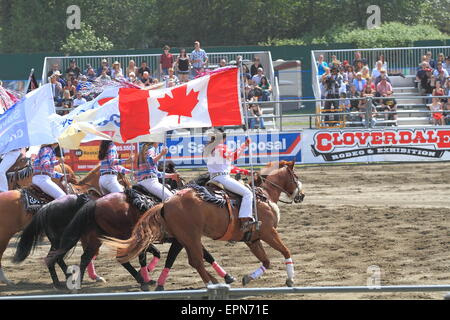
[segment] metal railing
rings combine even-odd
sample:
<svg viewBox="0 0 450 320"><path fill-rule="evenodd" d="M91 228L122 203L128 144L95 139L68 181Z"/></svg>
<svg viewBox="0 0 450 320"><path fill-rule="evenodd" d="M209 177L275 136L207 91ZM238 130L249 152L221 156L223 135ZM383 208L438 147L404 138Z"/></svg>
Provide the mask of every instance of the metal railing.
<svg viewBox="0 0 450 320"><path fill-rule="evenodd" d="M324 56L324 61L330 63L334 55L341 63L346 59L351 65L355 57L355 52L361 52L361 57L366 60L370 71L374 68L378 58L380 55L384 55L388 73L402 73L406 76L411 76L415 75L423 56L428 52L432 52L432 57L436 62L439 53L443 53L446 56L450 55L450 46L438 46L434 47L411 47L389 48L357 49L316 50L311 52L313 90L316 98L320 98L320 85L318 77L317 60L320 54Z"/></svg>
<svg viewBox="0 0 450 320"><path fill-rule="evenodd" d="M208 286L207 289L195 290L182 290L158 292L135 292L113 293L79 294L49 295L21 296L0 297L0 300L122 300L145 299L194 299L225 300L255 296L292 294L337 293L341 294L348 293L367 293L371 294L401 292L450 292L450 285L409 285L387 286L333 286L311 287L301 287L255 288L241 288L231 289L229 285L221 284ZM448 294L443 297L449 299L450 295Z"/></svg>

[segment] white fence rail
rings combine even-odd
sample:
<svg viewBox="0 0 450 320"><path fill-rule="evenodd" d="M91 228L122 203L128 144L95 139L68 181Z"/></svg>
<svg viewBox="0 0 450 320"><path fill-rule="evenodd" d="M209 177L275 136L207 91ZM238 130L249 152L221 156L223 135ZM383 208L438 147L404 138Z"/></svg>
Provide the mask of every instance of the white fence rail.
<svg viewBox="0 0 450 320"><path fill-rule="evenodd" d="M294 287L290 288L286 287L270 288L241 288L231 289L229 285L220 284L218 285L210 285L207 289L197 290L182 290L159 292L137 292L115 293L77 294L51 295L20 296L0 297L0 300L122 300L145 299L193 299L226 300L254 296L295 294L334 293L344 294L345 293L368 293L373 294L399 292L450 292L450 285L407 285L370 287L372 286L333 286L311 287ZM449 293L443 297L450 300Z"/></svg>

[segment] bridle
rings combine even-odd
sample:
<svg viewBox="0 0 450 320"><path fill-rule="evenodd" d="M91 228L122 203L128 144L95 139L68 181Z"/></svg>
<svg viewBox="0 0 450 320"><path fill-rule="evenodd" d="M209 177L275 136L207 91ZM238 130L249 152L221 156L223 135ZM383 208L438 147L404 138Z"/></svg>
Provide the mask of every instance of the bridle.
<svg viewBox="0 0 450 320"><path fill-rule="evenodd" d="M285 166L290 174L291 182L295 184L297 187L291 194L285 189L279 185L271 181L266 178L268 176L260 176L263 182L267 182L274 186L276 188L283 193L285 193L291 200L290 202L284 201L280 199L279 200L280 202L288 204L292 204L295 200L296 203L302 201L304 196L303 194L300 196L299 180L298 178L293 171L289 166ZM301 197L298 200L296 202L297 197Z"/></svg>

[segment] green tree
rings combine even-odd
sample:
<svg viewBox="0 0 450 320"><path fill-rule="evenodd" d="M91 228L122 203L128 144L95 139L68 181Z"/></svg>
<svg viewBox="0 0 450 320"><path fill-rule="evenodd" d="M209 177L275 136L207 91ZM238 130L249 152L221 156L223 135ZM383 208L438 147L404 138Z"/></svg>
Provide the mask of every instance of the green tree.
<svg viewBox="0 0 450 320"><path fill-rule="evenodd" d="M71 32L61 47L61 51L67 54L75 54L88 51L105 51L113 49L114 45L106 36L101 37L97 37L92 27L84 23L81 23L81 29Z"/></svg>

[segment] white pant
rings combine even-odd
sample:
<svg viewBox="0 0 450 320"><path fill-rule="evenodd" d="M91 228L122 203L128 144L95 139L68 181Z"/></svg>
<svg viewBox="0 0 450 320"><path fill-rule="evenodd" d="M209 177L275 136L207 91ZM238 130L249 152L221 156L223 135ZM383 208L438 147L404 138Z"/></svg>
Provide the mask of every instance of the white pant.
<svg viewBox="0 0 450 320"><path fill-rule="evenodd" d="M32 177L32 183L37 186L44 192L52 197L56 199L60 198L66 195L66 194L57 184L52 181L51 177L50 177L46 175L37 175Z"/></svg>
<svg viewBox="0 0 450 320"><path fill-rule="evenodd" d="M158 180L158 178L150 178L140 181L138 184L142 186L149 192L154 195L158 197L163 201L169 198L173 195L165 186L163 191L163 186Z"/></svg>
<svg viewBox="0 0 450 320"><path fill-rule="evenodd" d="M105 194L117 192L124 192L124 188L123 187L118 181L117 175L108 174L106 175L100 176L99 181L100 188L102 189L101 191Z"/></svg>
<svg viewBox="0 0 450 320"><path fill-rule="evenodd" d="M239 182L228 175L219 175L211 180L221 183L226 189L239 195L243 196L241 205L239 213L239 218L248 218L252 217L253 193L245 186Z"/></svg>
<svg viewBox="0 0 450 320"><path fill-rule="evenodd" d="M0 164L0 192L4 192L8 191L8 181L6 175L7 171L13 166L19 157L21 153L20 150L14 150L5 154L1 163Z"/></svg>

